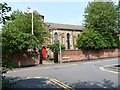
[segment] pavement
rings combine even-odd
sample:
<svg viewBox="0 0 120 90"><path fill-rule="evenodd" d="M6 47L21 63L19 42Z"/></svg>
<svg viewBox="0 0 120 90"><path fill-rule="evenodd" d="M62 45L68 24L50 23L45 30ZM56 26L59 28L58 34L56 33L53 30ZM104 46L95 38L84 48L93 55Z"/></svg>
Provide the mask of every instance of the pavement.
<svg viewBox="0 0 120 90"><path fill-rule="evenodd" d="M43 64L55 64L54 61L47 60L43 60Z"/></svg>

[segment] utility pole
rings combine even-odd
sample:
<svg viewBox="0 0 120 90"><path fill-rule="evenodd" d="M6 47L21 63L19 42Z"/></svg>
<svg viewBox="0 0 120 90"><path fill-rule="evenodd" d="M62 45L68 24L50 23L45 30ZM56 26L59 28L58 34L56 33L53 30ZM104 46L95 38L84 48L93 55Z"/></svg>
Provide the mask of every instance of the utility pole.
<svg viewBox="0 0 120 90"><path fill-rule="evenodd" d="M60 51L60 64L62 64L62 58L61 47L61 33L60 35L59 45Z"/></svg>
<svg viewBox="0 0 120 90"><path fill-rule="evenodd" d="M33 10L32 9L28 7L28 9L24 12L29 13L31 13L32 15L31 21L32 23L32 27L31 25L32 31L32 36L34 34L33 31L34 30L33 26L34 28L33 21L34 23L33 19Z"/></svg>
<svg viewBox="0 0 120 90"><path fill-rule="evenodd" d="M120 25L119 27L120 19L120 0L118 2L118 32L120 32ZM120 42L120 33L118 34L119 40Z"/></svg>
<svg viewBox="0 0 120 90"><path fill-rule="evenodd" d="M32 36L33 34L33 25L34 27L33 22L33 10L32 13Z"/></svg>

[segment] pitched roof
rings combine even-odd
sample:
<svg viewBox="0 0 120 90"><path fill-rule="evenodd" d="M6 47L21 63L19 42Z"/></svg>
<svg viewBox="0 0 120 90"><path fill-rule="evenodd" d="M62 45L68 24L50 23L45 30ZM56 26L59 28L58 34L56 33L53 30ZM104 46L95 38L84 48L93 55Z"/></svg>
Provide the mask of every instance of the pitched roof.
<svg viewBox="0 0 120 90"><path fill-rule="evenodd" d="M64 24L54 23L46 22L46 25L51 29L64 30L82 30L82 27L78 25L74 25Z"/></svg>

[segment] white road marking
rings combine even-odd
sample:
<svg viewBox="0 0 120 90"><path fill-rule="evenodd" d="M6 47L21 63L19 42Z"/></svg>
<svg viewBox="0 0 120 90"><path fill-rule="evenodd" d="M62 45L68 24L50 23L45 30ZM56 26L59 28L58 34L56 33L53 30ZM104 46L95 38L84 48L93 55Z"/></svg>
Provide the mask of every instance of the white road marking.
<svg viewBox="0 0 120 90"><path fill-rule="evenodd" d="M119 72L108 70L104 68L106 67L116 65L118 64L113 64L111 65L105 65L104 67L100 67L100 69L104 71L113 73L118 74L120 74Z"/></svg>

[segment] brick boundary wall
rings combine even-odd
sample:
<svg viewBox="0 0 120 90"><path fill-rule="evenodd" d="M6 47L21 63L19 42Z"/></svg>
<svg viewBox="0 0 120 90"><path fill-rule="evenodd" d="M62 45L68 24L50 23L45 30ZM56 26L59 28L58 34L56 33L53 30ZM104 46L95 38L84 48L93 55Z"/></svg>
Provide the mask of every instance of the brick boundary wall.
<svg viewBox="0 0 120 90"><path fill-rule="evenodd" d="M22 66L27 66L34 65L38 65L40 60L39 57L40 56L32 52L23 52L21 53L17 53L9 57L9 59L17 64L17 65Z"/></svg>
<svg viewBox="0 0 120 90"><path fill-rule="evenodd" d="M116 57L120 56L120 50L116 49L106 49L102 50L98 50L100 51L96 50L68 50L62 51L62 61L65 62L76 61L83 60L96 59L103 58ZM13 55L9 58L11 60L20 66L26 66L33 65L37 65L41 62L40 61L39 55L36 54L32 52L24 52L20 53L17 53ZM60 58L58 53L59 62L60 62Z"/></svg>
<svg viewBox="0 0 120 90"><path fill-rule="evenodd" d="M96 59L105 58L116 57L120 56L120 50L118 49L104 49L102 50L68 50L62 51L62 61L65 62L75 61L84 60ZM59 63L60 61L60 55L58 55L59 59Z"/></svg>

